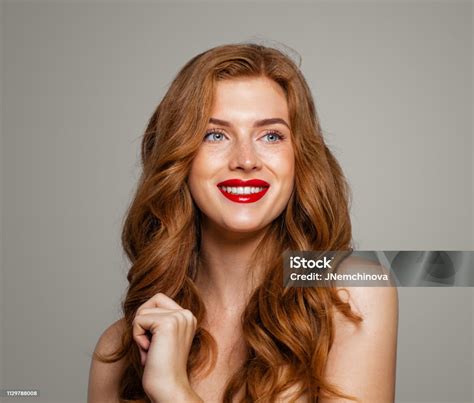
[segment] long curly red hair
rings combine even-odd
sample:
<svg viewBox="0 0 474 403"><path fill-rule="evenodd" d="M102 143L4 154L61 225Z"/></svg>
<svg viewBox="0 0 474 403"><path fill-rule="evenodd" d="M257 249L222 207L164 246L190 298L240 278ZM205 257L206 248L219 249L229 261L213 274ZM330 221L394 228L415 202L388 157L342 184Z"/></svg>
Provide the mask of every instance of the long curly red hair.
<svg viewBox="0 0 474 403"><path fill-rule="evenodd" d="M353 322L361 321L346 302L342 301L334 288L287 288L283 286L283 252L290 250L350 250L352 241L349 207L350 192L341 168L324 141L311 92L299 68L293 60L280 50L252 43L217 46L192 58L179 72L151 118L143 138L141 153L143 171L132 203L127 214L122 235L122 244L132 264L127 277L129 284L122 306L126 327L120 348L107 358L96 353L96 358L103 362L115 362L125 357L126 367L121 379L119 395L123 402L148 400L141 383L143 371L138 348L132 337L132 321L139 306L158 292L166 294L184 308L190 309L197 318L197 329L188 359L188 374L205 376L216 363L216 344L211 334L201 326L207 311L194 282L200 264L200 212L194 203L186 181L194 157L202 141L210 116L215 87L218 81L244 77L267 77L279 84L286 94L289 110L295 157L295 186L286 209L268 227L251 261L253 265L264 268L264 279L254 291L243 313L241 320L247 355L244 362L229 380L223 395L223 402L230 402L243 389L243 402L270 402L290 387L297 385L299 396L304 394L314 401L323 394L356 400L325 380L324 371L334 338L333 312L337 309Z"/></svg>

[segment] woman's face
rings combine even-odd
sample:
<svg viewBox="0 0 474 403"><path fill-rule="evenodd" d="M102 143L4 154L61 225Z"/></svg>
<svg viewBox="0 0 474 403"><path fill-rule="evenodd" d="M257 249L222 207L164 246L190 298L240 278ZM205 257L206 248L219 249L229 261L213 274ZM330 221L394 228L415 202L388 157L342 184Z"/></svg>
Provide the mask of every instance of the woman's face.
<svg viewBox="0 0 474 403"><path fill-rule="evenodd" d="M241 78L229 80L218 81L211 116L207 131L203 136L203 141L191 166L188 182L193 199L203 214L204 224L216 225L230 232L252 232L264 228L282 212L287 204L294 186L294 154L287 101L284 92L276 82L266 78Z"/></svg>

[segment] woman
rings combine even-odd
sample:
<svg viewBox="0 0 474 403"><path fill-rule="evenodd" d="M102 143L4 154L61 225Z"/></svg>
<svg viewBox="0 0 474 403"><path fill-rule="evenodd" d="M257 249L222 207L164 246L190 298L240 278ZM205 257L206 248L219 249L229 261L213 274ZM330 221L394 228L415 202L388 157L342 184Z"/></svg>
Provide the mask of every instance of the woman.
<svg viewBox="0 0 474 403"><path fill-rule="evenodd" d="M351 227L348 208L348 188L341 169L324 142L310 91L299 69L292 60L278 50L254 44L218 46L194 57L182 68L151 118L142 143L143 173L123 229L123 245L132 263L128 276L129 286L123 305L124 318L108 328L98 341L91 367L88 398L90 403L108 401L192 402L245 401L333 402L337 401L392 402L394 397L397 320L397 296L395 288L284 288L282 274L282 254L288 250L351 250Z"/></svg>

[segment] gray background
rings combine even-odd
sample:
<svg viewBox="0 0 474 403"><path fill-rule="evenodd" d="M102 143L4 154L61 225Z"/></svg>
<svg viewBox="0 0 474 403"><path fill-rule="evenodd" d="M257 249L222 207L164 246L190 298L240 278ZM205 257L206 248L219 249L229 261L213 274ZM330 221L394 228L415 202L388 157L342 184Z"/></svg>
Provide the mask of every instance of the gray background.
<svg viewBox="0 0 474 403"><path fill-rule="evenodd" d="M0 388L40 388L41 402L85 402L91 352L101 332L120 315L119 304L125 290L128 265L120 249L119 236L122 220L137 180L140 137L150 116L178 69L195 54L218 44L256 39L279 41L296 49L303 56L302 69L313 91L327 141L341 163L351 183L354 195L352 214L356 244L359 249L400 250L474 250L472 105L472 3L459 1L377 2L269 2L171 3L150 2L10 1L1 3L1 128L0 203L1 211ZM401 402L473 402L473 288L404 289L400 289L400 315L396 401Z"/></svg>

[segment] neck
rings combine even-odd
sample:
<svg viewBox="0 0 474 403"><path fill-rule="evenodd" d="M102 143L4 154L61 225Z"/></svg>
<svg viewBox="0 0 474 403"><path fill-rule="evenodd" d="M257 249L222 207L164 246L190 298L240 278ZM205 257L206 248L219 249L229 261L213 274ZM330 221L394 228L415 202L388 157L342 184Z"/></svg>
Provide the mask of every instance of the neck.
<svg viewBox="0 0 474 403"><path fill-rule="evenodd" d="M203 223L201 229L201 263L196 280L196 285L200 291L207 308L219 315L232 315L241 313L245 307L252 292L258 283L260 273L253 270L251 259L252 255L263 236L265 229L251 233L239 233L226 231L209 223Z"/></svg>

